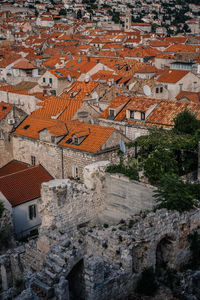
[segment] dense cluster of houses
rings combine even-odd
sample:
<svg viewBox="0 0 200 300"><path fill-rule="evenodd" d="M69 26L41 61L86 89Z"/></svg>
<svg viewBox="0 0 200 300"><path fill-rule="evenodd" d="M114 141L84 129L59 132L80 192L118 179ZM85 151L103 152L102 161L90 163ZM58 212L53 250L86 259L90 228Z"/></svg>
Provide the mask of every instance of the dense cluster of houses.
<svg viewBox="0 0 200 300"><path fill-rule="evenodd" d="M164 127L167 131L173 127L174 118L186 108L190 110L200 119L200 35L180 35L168 37L163 34L153 34L148 23L132 23L129 14L125 19L124 29L115 30L106 27L99 28L93 20L73 19L69 25L60 20L55 21L52 12L46 9L38 18L26 10L13 12L4 10L0 13L0 165L0 198L8 209L12 211L17 236L23 235L35 229L41 223L37 211L37 200L40 196L40 186L42 182L57 178L67 178L82 179L84 167L92 162L108 160L114 163L118 160L118 151L122 142L126 143L135 140L138 136L148 134L148 128ZM59 3L54 10L62 8Z"/></svg>

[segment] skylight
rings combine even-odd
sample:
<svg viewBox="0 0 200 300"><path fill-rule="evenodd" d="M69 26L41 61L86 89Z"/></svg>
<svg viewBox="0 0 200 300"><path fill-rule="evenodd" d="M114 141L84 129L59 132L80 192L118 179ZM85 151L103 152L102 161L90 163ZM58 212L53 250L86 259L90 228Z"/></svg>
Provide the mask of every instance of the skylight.
<svg viewBox="0 0 200 300"><path fill-rule="evenodd" d="M26 125L22 128L25 130L27 130L30 126L31 125Z"/></svg>

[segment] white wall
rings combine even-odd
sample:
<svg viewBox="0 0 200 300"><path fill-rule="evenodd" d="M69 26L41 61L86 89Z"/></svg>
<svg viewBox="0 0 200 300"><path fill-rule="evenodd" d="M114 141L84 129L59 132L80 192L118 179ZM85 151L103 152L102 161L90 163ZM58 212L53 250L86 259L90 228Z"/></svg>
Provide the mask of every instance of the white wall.
<svg viewBox="0 0 200 300"><path fill-rule="evenodd" d="M20 205L13 207L13 220L15 231L16 234L19 235L25 235L29 234L29 232L37 227L41 224L41 220L37 209L37 199L36 199L29 201ZM36 218L33 218L31 221L29 218L29 206L35 204L36 206Z"/></svg>

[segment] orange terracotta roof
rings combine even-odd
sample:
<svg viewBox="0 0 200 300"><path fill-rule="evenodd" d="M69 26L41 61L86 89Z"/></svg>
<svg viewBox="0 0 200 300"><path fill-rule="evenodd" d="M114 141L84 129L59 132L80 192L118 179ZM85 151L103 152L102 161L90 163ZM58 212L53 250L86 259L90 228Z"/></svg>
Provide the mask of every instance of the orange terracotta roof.
<svg viewBox="0 0 200 300"><path fill-rule="evenodd" d="M162 101L151 114L148 118L146 123L151 123L163 125L172 126L174 125L174 119L179 113L184 111L185 109L186 108L191 111L196 113L197 118L200 120L200 105L195 104L191 103L176 101Z"/></svg>
<svg viewBox="0 0 200 300"><path fill-rule="evenodd" d="M181 99L185 98L190 101L195 103L200 104L200 92L195 92L181 91L176 97L177 100L181 100Z"/></svg>
<svg viewBox="0 0 200 300"><path fill-rule="evenodd" d="M93 153L97 153L101 151L101 148L114 131L114 128L110 127L102 127L98 125L94 125L83 123L81 123L77 121L73 122L68 122L67 125L69 132L69 134L58 144L65 147L87 152ZM77 133L79 136L80 130L81 127L81 131L84 131L87 137L82 141L80 145L76 145L71 142L72 143L65 143L71 139L73 135Z"/></svg>
<svg viewBox="0 0 200 300"><path fill-rule="evenodd" d="M11 111L12 107L12 105L4 102L0 102L0 121L5 118L7 114Z"/></svg>
<svg viewBox="0 0 200 300"><path fill-rule="evenodd" d="M68 97L67 99L63 99L59 97L54 96L50 96L45 98L44 98L43 102L40 103L40 107L42 104L42 108L40 108L34 111L31 115L34 117L42 117L49 118L53 117L63 121L71 120L71 119L77 111L81 106L83 102L81 101L75 100Z"/></svg>
<svg viewBox="0 0 200 300"><path fill-rule="evenodd" d="M39 139L39 132L44 129L47 129L53 126L58 126L58 130L60 127L60 135L64 134L63 133L63 127L59 124L63 123L62 121L50 119L46 119L42 117L31 116L30 114L19 126L18 126L14 132L15 135L19 135L35 139ZM67 128L66 131L67 133Z"/></svg>
<svg viewBox="0 0 200 300"><path fill-rule="evenodd" d="M166 71L162 74L161 74L157 80L158 82L175 83L182 79L185 76L189 73L189 71L175 70L168 70L166 73Z"/></svg>
<svg viewBox="0 0 200 300"><path fill-rule="evenodd" d="M15 65L11 67L14 69L34 69L36 68L33 64L26 60L24 60L19 62L15 64L13 64Z"/></svg>
<svg viewBox="0 0 200 300"><path fill-rule="evenodd" d="M37 198L41 196L40 195L41 183L49 181L53 179L53 178L43 167L39 165L22 170L16 172L5 176L0 177L0 190L7 200L9 201L12 206L16 206Z"/></svg>
<svg viewBox="0 0 200 300"><path fill-rule="evenodd" d="M191 45L175 44L173 45L172 45L166 49L165 48L165 52L174 53L195 53L196 51L196 49L200 49L200 46L192 45Z"/></svg>

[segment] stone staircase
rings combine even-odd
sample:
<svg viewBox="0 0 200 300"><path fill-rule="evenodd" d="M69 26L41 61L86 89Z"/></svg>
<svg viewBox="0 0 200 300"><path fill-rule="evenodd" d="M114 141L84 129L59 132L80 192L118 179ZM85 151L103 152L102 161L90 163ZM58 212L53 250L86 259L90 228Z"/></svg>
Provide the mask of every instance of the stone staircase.
<svg viewBox="0 0 200 300"><path fill-rule="evenodd" d="M85 253L85 244L83 238L83 236L79 234L76 238L72 237L69 240L69 235L65 234L61 234L56 237L56 242L52 245L44 263L43 270L39 272L37 272L34 280L32 284L32 288L37 294L40 299L57 299L54 294L54 290L59 281L61 276L67 277L71 270L83 257Z"/></svg>

